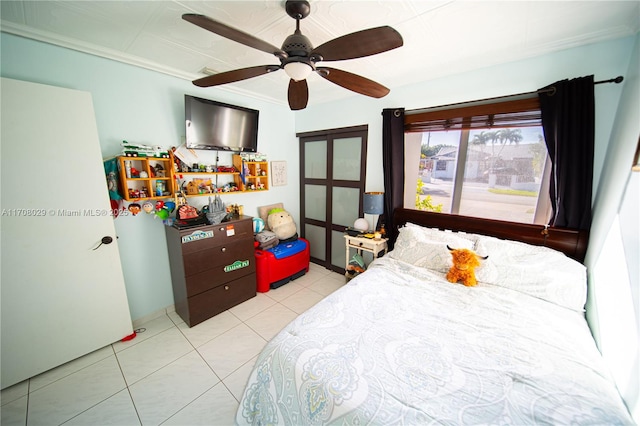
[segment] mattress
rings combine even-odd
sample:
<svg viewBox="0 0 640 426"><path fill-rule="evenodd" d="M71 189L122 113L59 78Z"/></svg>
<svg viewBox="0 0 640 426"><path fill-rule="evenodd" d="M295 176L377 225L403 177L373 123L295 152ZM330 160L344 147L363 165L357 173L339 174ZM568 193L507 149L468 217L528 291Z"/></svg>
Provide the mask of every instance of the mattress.
<svg viewBox="0 0 640 426"><path fill-rule="evenodd" d="M236 420L238 424L318 425L323 424L471 424L634 424L593 341L583 313L512 288L482 283L473 288L447 282L443 273L386 256L374 261L366 271L295 319L267 344L257 359L238 409Z"/></svg>

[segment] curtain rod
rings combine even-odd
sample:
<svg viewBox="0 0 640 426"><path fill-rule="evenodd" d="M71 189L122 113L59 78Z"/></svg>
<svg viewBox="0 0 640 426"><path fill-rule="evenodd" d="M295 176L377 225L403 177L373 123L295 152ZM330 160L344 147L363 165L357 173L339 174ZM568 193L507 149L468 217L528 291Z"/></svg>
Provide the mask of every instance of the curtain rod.
<svg viewBox="0 0 640 426"><path fill-rule="evenodd" d="M611 79L600 81L594 82L594 84L611 83L613 82L614 83L618 84L622 82L624 78L623 76L618 76L618 77Z"/></svg>
<svg viewBox="0 0 640 426"><path fill-rule="evenodd" d="M472 101L462 102L415 110L406 111L407 115L430 111L434 111L442 109L450 109L448 108L469 104L478 105L484 103L488 103L500 100L506 100L520 98L524 99L542 93L549 93L549 97L554 95L556 90L553 86L546 89L541 89L534 91L510 95L488 98ZM594 84L613 83L620 84L624 79L623 75L618 77L606 80L598 81L594 82Z"/></svg>
<svg viewBox="0 0 640 426"><path fill-rule="evenodd" d="M614 83L618 84L622 82L624 78L623 76L618 76L618 77L606 80L599 81L595 81L593 85L608 83ZM528 94L532 94L549 93L549 96L553 96L555 94L556 90L554 86L552 86L546 89L542 89L532 92L526 93ZM519 95L514 95L517 96Z"/></svg>

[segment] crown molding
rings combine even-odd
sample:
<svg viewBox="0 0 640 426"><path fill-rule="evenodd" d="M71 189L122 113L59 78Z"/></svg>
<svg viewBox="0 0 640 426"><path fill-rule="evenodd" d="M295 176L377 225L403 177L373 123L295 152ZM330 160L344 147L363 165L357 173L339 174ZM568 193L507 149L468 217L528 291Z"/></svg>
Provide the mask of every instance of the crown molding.
<svg viewBox="0 0 640 426"><path fill-rule="evenodd" d="M189 73L132 55L127 54L116 50L102 47L80 41L53 33L32 28L27 26L5 21L0 21L0 31L17 36L34 40L60 47L123 63L189 81L202 77L201 75ZM233 94L279 105L285 105L284 101L278 100L239 88L228 85L224 86L220 86L217 88Z"/></svg>

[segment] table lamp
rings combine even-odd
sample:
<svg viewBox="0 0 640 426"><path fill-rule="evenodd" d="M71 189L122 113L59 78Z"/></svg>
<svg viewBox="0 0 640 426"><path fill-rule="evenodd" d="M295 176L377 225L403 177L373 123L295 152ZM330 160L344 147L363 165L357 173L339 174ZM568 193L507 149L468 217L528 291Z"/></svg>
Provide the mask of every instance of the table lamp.
<svg viewBox="0 0 640 426"><path fill-rule="evenodd" d="M373 232L376 230L378 217L379 215L384 213L384 192L365 192L363 200L363 210L365 214L369 214L374 215L374 220L372 228Z"/></svg>

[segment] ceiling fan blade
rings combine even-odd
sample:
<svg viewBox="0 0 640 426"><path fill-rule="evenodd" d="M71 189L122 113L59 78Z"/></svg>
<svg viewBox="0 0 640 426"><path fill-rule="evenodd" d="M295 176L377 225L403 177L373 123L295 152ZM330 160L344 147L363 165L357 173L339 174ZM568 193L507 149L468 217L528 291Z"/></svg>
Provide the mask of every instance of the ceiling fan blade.
<svg viewBox="0 0 640 426"><path fill-rule="evenodd" d="M279 48L242 31L236 29L214 20L206 16L197 14L183 14L182 17L185 20L214 33L252 48L281 57L286 58L287 54Z"/></svg>
<svg viewBox="0 0 640 426"><path fill-rule="evenodd" d="M306 80L294 81L296 80L291 79L289 84L288 93L288 99L291 110L300 110L306 108L308 101L309 92L308 91L308 86Z"/></svg>
<svg viewBox="0 0 640 426"><path fill-rule="evenodd" d="M364 57L388 51L403 46L403 41L402 36L394 29L388 26L382 26L345 35L327 42L317 47L311 52L311 56L318 55L322 57L321 61L333 61L351 59Z"/></svg>
<svg viewBox="0 0 640 426"><path fill-rule="evenodd" d="M201 78L193 81L193 84L200 87L208 87L230 83L255 77L269 73L280 69L280 67L275 65L263 65L259 66L256 66L224 72Z"/></svg>
<svg viewBox="0 0 640 426"><path fill-rule="evenodd" d="M388 88L376 82L361 76L342 70L326 67L317 67L316 70L319 75L328 80L340 86L357 93L376 98L380 98L385 96L391 91Z"/></svg>

